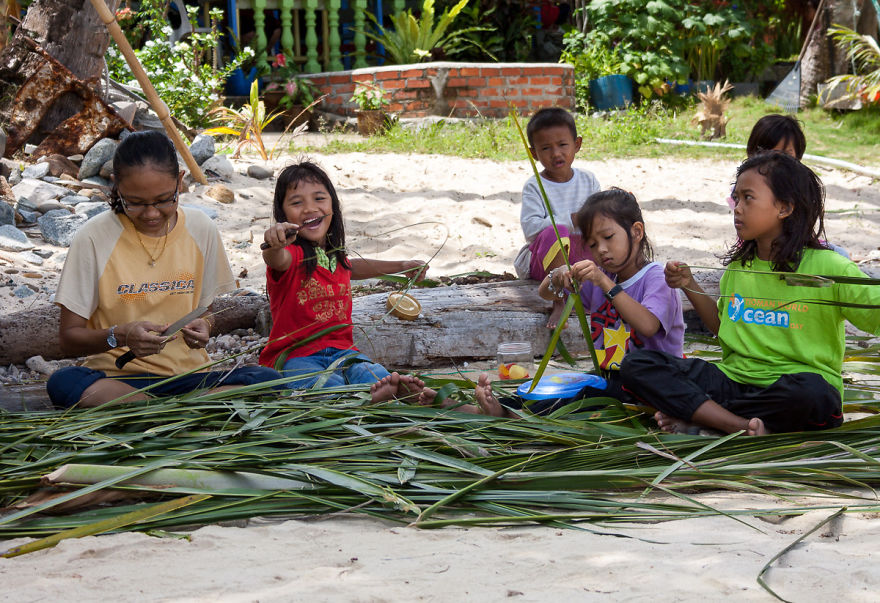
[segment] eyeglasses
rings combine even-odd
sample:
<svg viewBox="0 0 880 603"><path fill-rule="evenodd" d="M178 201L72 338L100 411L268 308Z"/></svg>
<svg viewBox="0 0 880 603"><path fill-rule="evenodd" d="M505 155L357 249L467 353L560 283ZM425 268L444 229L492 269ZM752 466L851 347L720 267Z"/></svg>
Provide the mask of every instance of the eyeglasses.
<svg viewBox="0 0 880 603"><path fill-rule="evenodd" d="M125 210L133 214L140 214L148 208L154 208L160 211L166 210L172 207L178 200L179 184L175 187L175 191L172 196L166 199L157 201L153 203L133 203L126 200L120 195L117 192L117 197L121 202Z"/></svg>

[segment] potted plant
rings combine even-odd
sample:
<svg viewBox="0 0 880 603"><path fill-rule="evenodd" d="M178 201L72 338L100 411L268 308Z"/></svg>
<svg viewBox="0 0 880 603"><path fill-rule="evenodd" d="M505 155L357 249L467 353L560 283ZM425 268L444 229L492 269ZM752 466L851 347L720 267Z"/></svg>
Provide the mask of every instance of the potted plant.
<svg viewBox="0 0 880 603"><path fill-rule="evenodd" d="M387 97L387 91L379 85L367 82L358 82L350 99L360 108L357 114L358 130L361 135L368 136L384 130L386 122L386 117L383 107L390 102Z"/></svg>
<svg viewBox="0 0 880 603"><path fill-rule="evenodd" d="M279 121L286 128L292 124L295 127L311 121L311 108L315 103L318 91L317 87L309 80L300 76L292 61L283 54L279 53L275 57L272 64L274 69L272 73L273 81L266 86L264 94L264 100L268 109L277 109L280 113Z"/></svg>
<svg viewBox="0 0 880 603"><path fill-rule="evenodd" d="M624 74L625 68L619 47L610 48L604 44L586 43L578 51L568 50L562 55L565 60L573 63L580 81L586 80L589 92L589 103L594 109L605 110L623 108L633 102L633 85L629 77ZM574 44L582 44L584 40L575 40Z"/></svg>

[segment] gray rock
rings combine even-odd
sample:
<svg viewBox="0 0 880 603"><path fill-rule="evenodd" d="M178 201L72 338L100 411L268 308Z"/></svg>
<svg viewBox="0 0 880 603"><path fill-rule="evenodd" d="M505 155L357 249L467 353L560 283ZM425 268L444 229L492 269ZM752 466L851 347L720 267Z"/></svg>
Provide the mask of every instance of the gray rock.
<svg viewBox="0 0 880 603"><path fill-rule="evenodd" d="M78 177L81 180L97 175L101 168L107 161L112 159L118 144L115 140L106 138L100 140L87 151L80 166Z"/></svg>
<svg viewBox="0 0 880 603"><path fill-rule="evenodd" d="M132 131L128 129L123 129L118 136L118 138L119 142L123 142L126 138L132 134Z"/></svg>
<svg viewBox="0 0 880 603"><path fill-rule="evenodd" d="M18 209L17 211L22 218L24 223L31 224L35 223L41 214L37 212L23 209Z"/></svg>
<svg viewBox="0 0 880 603"><path fill-rule="evenodd" d="M83 161L84 157L82 154L77 154L69 156L68 155L67 159L74 163L80 164Z"/></svg>
<svg viewBox="0 0 880 603"><path fill-rule="evenodd" d="M60 199L60 202L67 205L74 206L80 203L87 202L91 201L91 197L81 195L71 194Z"/></svg>
<svg viewBox="0 0 880 603"><path fill-rule="evenodd" d="M15 210L9 204L4 201L0 201L0 225L14 225L15 221Z"/></svg>
<svg viewBox="0 0 880 603"><path fill-rule="evenodd" d="M113 172L113 161L114 160L110 159L102 165L99 172L99 177L110 180L109 179Z"/></svg>
<svg viewBox="0 0 880 603"><path fill-rule="evenodd" d="M108 204L100 201L96 202L89 201L81 203L76 206L75 213L86 216L87 220L93 217L110 209Z"/></svg>
<svg viewBox="0 0 880 603"><path fill-rule="evenodd" d="M43 162L27 166L22 173L22 177L25 178L41 179L45 176L49 175L50 166L48 162Z"/></svg>
<svg viewBox="0 0 880 603"><path fill-rule="evenodd" d="M110 188L111 184L109 181L99 176L92 176L81 180L84 182L104 187Z"/></svg>
<svg viewBox="0 0 880 603"><path fill-rule="evenodd" d="M40 217L37 221L39 225L42 236L48 243L68 248L76 232L87 220L86 216L79 214L72 214L67 210L53 210Z"/></svg>
<svg viewBox="0 0 880 603"><path fill-rule="evenodd" d="M214 155L206 160L201 166L205 172L211 172L213 175L225 180L231 179L234 173L234 168L230 161L223 155Z"/></svg>
<svg viewBox="0 0 880 603"><path fill-rule="evenodd" d="M7 139L7 135L3 128L0 128L0 157L2 157L5 153Z"/></svg>
<svg viewBox="0 0 880 603"><path fill-rule="evenodd" d="M249 165L246 172L247 176L260 180L262 180L270 178L274 175L272 171L268 169L258 165Z"/></svg>
<svg viewBox="0 0 880 603"><path fill-rule="evenodd" d="M23 284L15 288L12 293L15 297L23 299L30 296L35 294L36 292L28 286Z"/></svg>
<svg viewBox="0 0 880 603"><path fill-rule="evenodd" d="M0 157L0 175L8 179L13 171L19 172L19 163L7 158Z"/></svg>
<svg viewBox="0 0 880 603"><path fill-rule="evenodd" d="M112 106L123 120L131 124L137 111L137 106L134 102L128 101L119 101L112 103Z"/></svg>
<svg viewBox="0 0 880 603"><path fill-rule="evenodd" d="M34 254L42 258L47 259L55 253L51 250L43 249L38 248L33 250Z"/></svg>
<svg viewBox="0 0 880 603"><path fill-rule="evenodd" d="M31 144L25 144L24 147L24 153L28 155L32 155L37 149L37 145Z"/></svg>
<svg viewBox="0 0 880 603"><path fill-rule="evenodd" d="M39 205L36 209L38 213L44 214L50 211L58 209L64 209L71 212L71 208L67 206L59 201L51 200L39 204Z"/></svg>
<svg viewBox="0 0 880 603"><path fill-rule="evenodd" d="M61 180L61 178L49 175L50 176L43 176L42 180L49 183L53 183L57 182Z"/></svg>
<svg viewBox="0 0 880 603"><path fill-rule="evenodd" d="M61 186L34 179L24 179L12 187L12 190L18 200L17 209L24 209L30 211L36 210L39 205L47 201L58 199L69 194L69 190Z"/></svg>
<svg viewBox="0 0 880 603"><path fill-rule="evenodd" d="M24 251L18 254L19 258L31 264L38 266L42 266L44 262L44 259L35 253L28 251Z"/></svg>
<svg viewBox="0 0 880 603"><path fill-rule="evenodd" d="M199 134L190 146L190 151L196 162L200 165L215 154L215 142L212 136L204 134Z"/></svg>
<svg viewBox="0 0 880 603"><path fill-rule="evenodd" d="M35 248L23 231L21 231L13 225L5 224L0 227L0 249L11 251L25 251Z"/></svg>
<svg viewBox="0 0 880 603"><path fill-rule="evenodd" d="M215 209L205 206L193 203L189 203L183 206L201 211L213 220L217 219L219 215Z"/></svg>

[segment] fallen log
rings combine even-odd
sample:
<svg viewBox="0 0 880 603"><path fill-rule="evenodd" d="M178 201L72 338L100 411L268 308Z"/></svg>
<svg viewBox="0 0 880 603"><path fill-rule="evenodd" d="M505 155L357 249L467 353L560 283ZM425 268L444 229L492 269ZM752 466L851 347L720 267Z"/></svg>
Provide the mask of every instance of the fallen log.
<svg viewBox="0 0 880 603"><path fill-rule="evenodd" d="M536 283L529 281L509 281L500 283L440 287L433 289L416 289L409 291L422 305L422 314L415 321L404 321L386 313L387 292L354 298L353 319L356 345L375 360L393 367L423 367L471 359L495 358L498 343L509 341L530 341L537 355L548 346L550 331L544 327L551 305L538 297ZM39 355L48 360L64 358L58 345L59 311L53 304L0 317L0 365L21 364L31 357ZM236 295L217 298L214 305L217 312L213 335L227 333L236 329L253 327L268 314L268 300L262 295ZM571 318L562 340L573 354L586 355L586 346L576 320ZM720 270L697 274L703 288L717 295ZM685 299L684 308L689 331L698 328L699 321Z"/></svg>

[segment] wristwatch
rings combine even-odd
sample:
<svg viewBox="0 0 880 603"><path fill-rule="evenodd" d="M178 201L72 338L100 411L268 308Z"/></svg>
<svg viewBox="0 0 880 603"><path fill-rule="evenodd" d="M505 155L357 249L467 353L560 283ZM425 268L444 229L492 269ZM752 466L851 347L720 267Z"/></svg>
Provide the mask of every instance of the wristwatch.
<svg viewBox="0 0 880 603"><path fill-rule="evenodd" d="M604 295L608 301L613 301L613 298L618 294L623 291L623 289L620 284L615 284L610 290L604 293Z"/></svg>
<svg viewBox="0 0 880 603"><path fill-rule="evenodd" d="M106 340L111 349L118 347L118 343L115 334L115 329L117 325L114 325L109 328L109 332L108 336Z"/></svg>

